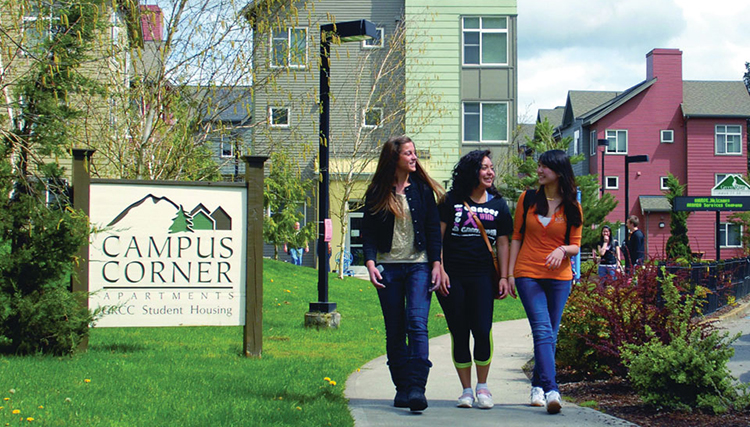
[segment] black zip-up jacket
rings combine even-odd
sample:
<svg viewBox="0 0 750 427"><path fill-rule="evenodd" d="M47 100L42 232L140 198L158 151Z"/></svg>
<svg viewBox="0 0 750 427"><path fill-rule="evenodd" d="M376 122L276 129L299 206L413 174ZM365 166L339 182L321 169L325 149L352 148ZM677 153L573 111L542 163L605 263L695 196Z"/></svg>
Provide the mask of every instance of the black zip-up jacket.
<svg viewBox="0 0 750 427"><path fill-rule="evenodd" d="M409 179L410 185L405 188L405 193L411 214L414 231L414 247L419 251L426 250L429 263L440 261L441 245L440 222L434 194L431 188L415 174L410 174ZM376 214L372 214L373 201L366 197L362 232L365 261L370 260L377 262L377 252L385 253L390 252L392 246L395 217L390 211L381 212Z"/></svg>

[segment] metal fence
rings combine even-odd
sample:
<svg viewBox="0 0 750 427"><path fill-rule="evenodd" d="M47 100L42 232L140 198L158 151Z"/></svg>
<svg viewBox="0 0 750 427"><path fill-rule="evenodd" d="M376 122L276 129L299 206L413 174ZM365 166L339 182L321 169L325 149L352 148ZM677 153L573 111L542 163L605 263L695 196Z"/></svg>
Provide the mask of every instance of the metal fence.
<svg viewBox="0 0 750 427"><path fill-rule="evenodd" d="M738 300L750 294L750 257L729 259L711 263L694 263L689 266L666 266L667 271L678 276L687 278L691 284L703 286L710 291L706 297L706 302L703 307L703 314L710 314L724 306L731 297Z"/></svg>

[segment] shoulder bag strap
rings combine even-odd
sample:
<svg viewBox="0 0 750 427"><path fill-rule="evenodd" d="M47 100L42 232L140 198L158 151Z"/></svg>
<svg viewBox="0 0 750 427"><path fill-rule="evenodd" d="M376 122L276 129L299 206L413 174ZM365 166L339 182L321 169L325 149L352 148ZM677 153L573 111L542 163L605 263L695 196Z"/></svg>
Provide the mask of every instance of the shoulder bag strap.
<svg viewBox="0 0 750 427"><path fill-rule="evenodd" d="M467 202L466 201L462 202L468 211L468 212L473 218L477 226L480 231L485 242L491 255L496 272L500 277L500 272L496 257L491 244L481 221L471 209Z"/></svg>

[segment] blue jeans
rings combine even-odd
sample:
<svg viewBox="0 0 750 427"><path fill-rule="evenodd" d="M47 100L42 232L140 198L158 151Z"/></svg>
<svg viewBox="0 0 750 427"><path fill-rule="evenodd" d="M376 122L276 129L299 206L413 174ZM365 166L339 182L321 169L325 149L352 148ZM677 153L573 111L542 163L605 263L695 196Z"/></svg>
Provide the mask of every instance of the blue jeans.
<svg viewBox="0 0 750 427"><path fill-rule="evenodd" d="M430 292L430 269L427 263L384 263L381 275L385 288L377 289L385 323L387 358L393 381L398 390L407 390L416 387L424 390L430 366L427 324L432 294Z"/></svg>
<svg viewBox="0 0 750 427"><path fill-rule="evenodd" d="M572 281L566 280L538 279L519 277L516 281L517 291L524 307L532 330L534 345L534 357L535 361L532 382L532 386L543 388L544 392L558 391L556 379L555 357L557 337L564 307L570 294Z"/></svg>
<svg viewBox="0 0 750 427"><path fill-rule="evenodd" d="M295 265L301 266L302 264L303 250L305 249L301 248L290 248L289 251L289 255L291 256L292 262Z"/></svg>
<svg viewBox="0 0 750 427"><path fill-rule="evenodd" d="M598 274L600 282L607 280L614 280L616 277L616 269L617 269L616 265L604 265L600 264L598 267Z"/></svg>

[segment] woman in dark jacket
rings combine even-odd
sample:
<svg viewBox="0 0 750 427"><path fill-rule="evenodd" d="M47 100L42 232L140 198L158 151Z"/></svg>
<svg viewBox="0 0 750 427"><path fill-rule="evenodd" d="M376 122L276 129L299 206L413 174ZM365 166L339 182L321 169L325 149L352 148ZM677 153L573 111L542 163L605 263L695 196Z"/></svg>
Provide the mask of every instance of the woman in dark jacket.
<svg viewBox="0 0 750 427"><path fill-rule="evenodd" d="M365 195L365 211L362 230L365 261L370 280L377 290L385 322L388 365L397 391L393 405L397 407L409 407L411 411L421 411L428 407L424 392L431 363L429 359L427 325L432 291L440 281L440 259L441 245L440 226L435 196L442 196L442 187L429 177L418 162L413 141L405 136L390 138L383 146L376 171Z"/></svg>

